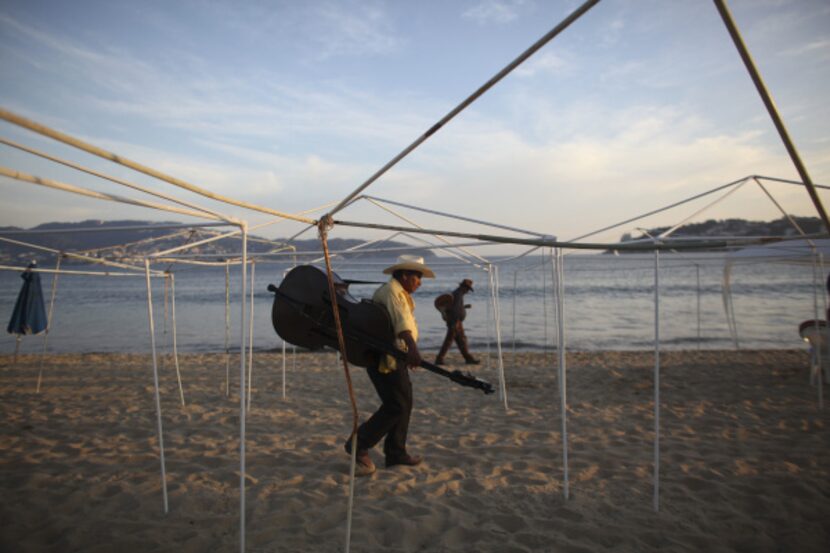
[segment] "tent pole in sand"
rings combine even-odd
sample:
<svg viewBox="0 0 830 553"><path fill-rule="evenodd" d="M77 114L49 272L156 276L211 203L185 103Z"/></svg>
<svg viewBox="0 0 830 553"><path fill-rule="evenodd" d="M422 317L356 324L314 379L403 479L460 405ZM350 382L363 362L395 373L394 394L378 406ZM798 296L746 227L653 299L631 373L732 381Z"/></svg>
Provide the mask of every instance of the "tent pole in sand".
<svg viewBox="0 0 830 553"><path fill-rule="evenodd" d="M285 381L286 375L286 354L287 356L286 347L286 343L283 339L282 348L282 399L285 400L286 398L286 385Z"/></svg>
<svg viewBox="0 0 830 553"><path fill-rule="evenodd" d="M546 359L549 350L548 337L548 320L547 291L546 265L545 256L546 250L543 248L541 252L542 295L543 305L543 335L544 333L543 349ZM551 290L554 301L555 301L558 293L555 288L555 278L552 274L552 290ZM552 255L553 250L551 247L551 262L553 262Z"/></svg>
<svg viewBox="0 0 830 553"><path fill-rule="evenodd" d="M249 335L248 346L248 378L247 401L247 407L250 411L251 406L252 388L252 376L253 354L253 336L254 314L254 296L255 274L255 261L251 260L251 269L250 284L251 288L250 293Z"/></svg>
<svg viewBox="0 0 830 553"><path fill-rule="evenodd" d="M229 387L230 359L229 343L230 335L230 328L229 289L229 271L230 261L226 259L225 270L225 352L226 370L225 391L228 398L230 394Z"/></svg>
<svg viewBox="0 0 830 553"><path fill-rule="evenodd" d="M827 347L826 337L827 331L825 330L825 336L821 336L821 328L819 325L818 294L821 287L818 275L819 256L821 255L813 245L813 270L814 316L816 327L819 331L819 338L816 345L817 371L815 377L817 389L819 410L823 410L823 377L824 369L823 364L825 363L824 352ZM826 313L826 299L825 301L825 315ZM813 380L813 374L809 380Z"/></svg>
<svg viewBox="0 0 830 553"><path fill-rule="evenodd" d="M150 337L152 352L155 397L157 420L157 428L159 444L164 514L168 513L169 509L168 504L168 498L166 480L165 459L163 437L163 430L159 389L158 365L155 338L155 332L153 316L152 297L152 292L150 274L149 259L145 257L145 275L147 287L148 316Z"/></svg>
<svg viewBox="0 0 830 553"><path fill-rule="evenodd" d="M489 299L486 305L486 357L486 362L485 367L489 372L490 366L492 328L493 318L491 315L491 310L493 307L493 289L492 268L492 264L488 263L485 268L488 279L488 291ZM504 398L500 391L500 399L504 400Z"/></svg>
<svg viewBox="0 0 830 553"><path fill-rule="evenodd" d="M498 367L501 381L503 381L505 401L505 408L506 406L507 398L506 381L504 373L504 356L502 346L501 324L500 305L500 299L499 295L500 285L499 268L496 264L495 269L495 295L496 317L496 344L498 356Z"/></svg>
<svg viewBox="0 0 830 553"><path fill-rule="evenodd" d="M177 347L177 331L176 314L175 291L175 276L170 272L171 296L172 331L172 344L174 364L176 371L177 378L180 395L181 403L184 408L185 402L178 358Z"/></svg>
<svg viewBox="0 0 830 553"><path fill-rule="evenodd" d="M508 401L504 371L503 358L501 344L500 319L500 312L498 302L498 288L499 284L498 277L498 267L488 263L488 271L490 283L491 297L495 330L495 340L498 359L497 364L498 375L500 384L500 394L506 412L508 409ZM488 361L489 359L489 350L488 352Z"/></svg>
<svg viewBox="0 0 830 553"><path fill-rule="evenodd" d="M247 223L243 221L240 225L242 236L241 290L240 303L241 324L240 331L241 336L240 347L240 387L239 391L240 403L240 552L245 553L246 529L245 517L246 507L246 460L245 456L246 450L246 377L245 371L246 367L246 304L247 266Z"/></svg>
<svg viewBox="0 0 830 553"><path fill-rule="evenodd" d="M819 375L818 404L819 411L824 410L824 383L827 382L827 369L822 367L821 374ZM818 262L820 273L823 275L827 273L824 267L824 254L819 251L818 258ZM825 317L827 313L827 293L826 295L822 289L821 294ZM830 338L830 330L825 330L824 343L827 344L827 339Z"/></svg>
<svg viewBox="0 0 830 553"><path fill-rule="evenodd" d="M58 253L55 269L52 280L50 304L47 319L47 327L45 330L41 357L39 364L39 370L36 388L36 393L40 393L42 380L44 358L47 350L48 338L49 331L52 325L52 321L56 294L57 282L59 275L60 266L62 257Z"/></svg>
<svg viewBox="0 0 830 553"><path fill-rule="evenodd" d="M654 486L653 505L655 512L659 511L660 445L660 342L659 325L660 321L659 316L659 251L655 250L654 253L654 345L655 349L654 358L654 472Z"/></svg>
<svg viewBox="0 0 830 553"><path fill-rule="evenodd" d="M701 345L701 302L700 279L700 265L697 263L695 263L696 273L696 290L697 294L696 297L697 303L696 302L697 311L696 309L697 319L697 350L700 351Z"/></svg>
<svg viewBox="0 0 830 553"><path fill-rule="evenodd" d="M518 271L514 269L513 290L512 313L512 332L513 336L512 351L513 364L516 365L516 308L517 286L517 275Z"/></svg>
<svg viewBox="0 0 830 553"><path fill-rule="evenodd" d="M563 466L563 495L565 499L569 499L569 470L567 416L567 379L565 333L564 302L564 257L562 249L558 248L555 253L551 250L550 255L552 263L552 291L554 295L557 319L558 336L557 341L558 367L558 375L560 395L561 427Z"/></svg>

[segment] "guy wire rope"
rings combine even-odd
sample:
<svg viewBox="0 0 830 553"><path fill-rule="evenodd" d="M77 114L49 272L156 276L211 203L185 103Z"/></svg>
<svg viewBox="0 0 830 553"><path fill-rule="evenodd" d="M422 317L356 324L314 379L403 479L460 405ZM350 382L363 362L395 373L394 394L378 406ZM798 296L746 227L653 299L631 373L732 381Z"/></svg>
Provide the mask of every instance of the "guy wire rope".
<svg viewBox="0 0 830 553"><path fill-rule="evenodd" d="M331 218L327 215L322 218L318 224L318 229L326 264L328 288L331 300L332 310L338 341L339 351L343 366L352 412L351 458L350 469L349 498L347 512L347 526L345 550L348 553L350 549L350 543L355 483L355 477L357 446L357 436L359 416L351 378L349 365L346 353L346 349L335 288L327 241L328 229L333 226Z"/></svg>

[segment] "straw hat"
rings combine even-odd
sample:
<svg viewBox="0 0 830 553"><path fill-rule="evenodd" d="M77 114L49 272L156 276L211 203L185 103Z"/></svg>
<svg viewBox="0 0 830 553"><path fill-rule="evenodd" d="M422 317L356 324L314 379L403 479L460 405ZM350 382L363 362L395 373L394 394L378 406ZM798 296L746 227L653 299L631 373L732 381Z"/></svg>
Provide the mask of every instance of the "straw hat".
<svg viewBox="0 0 830 553"><path fill-rule="evenodd" d="M435 278L435 274L429 267L425 265L423 257L410 255L400 255L397 260L397 263L383 270L383 274L392 274L398 270L403 270L416 271L421 273L423 277L430 278Z"/></svg>

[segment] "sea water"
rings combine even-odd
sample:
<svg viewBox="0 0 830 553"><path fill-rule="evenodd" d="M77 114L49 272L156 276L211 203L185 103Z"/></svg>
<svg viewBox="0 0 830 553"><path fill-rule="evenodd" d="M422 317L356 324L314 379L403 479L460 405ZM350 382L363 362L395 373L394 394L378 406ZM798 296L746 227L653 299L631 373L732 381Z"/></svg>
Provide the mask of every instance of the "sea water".
<svg viewBox="0 0 830 553"><path fill-rule="evenodd" d="M663 254L655 261L654 255L572 255L564 257L564 338L566 348L574 350L640 350L653 348L658 332L661 349L782 348L806 347L798 337L798 323L824 313L825 291L822 269L808 263L800 265L763 262L735 265L731 269L731 297L737 332L731 334L725 307L724 281L725 255ZM553 281L554 271L551 257L529 256L517 261L495 265L450 263L444 258L432 261L438 278L425 280L414 296L422 350L429 359L440 346L446 328L432 302L438 294L452 291L464 277L474 280L474 291L465 297L470 307L464 326L473 352L496 351L499 336L503 351L555 349L560 337ZM54 307L47 345L50 352L147 352L151 348L145 275L112 277L62 274L57 278ZM226 307L226 268L176 265L170 268L175 275L175 308L177 348L181 352L238 351L242 320L239 266L229 271L229 311ZM256 263L253 290L253 345L256 350L282 349L282 340L275 334L271 321L273 294L267 291L268 284L279 284L289 266L283 263ZM170 351L173 335L173 294L163 278L152 279L151 291L156 342L162 351ZM380 273L386 263L355 261L334 267L342 278L383 282L388 278ZM7 325L22 282L17 272L0 271L0 311ZM23 338L21 353L38 353L43 349L43 335ZM378 284L351 284L350 292L357 298L369 298ZM51 300L53 275L44 273L41 281L47 309ZM0 350L13 353L16 337L3 333ZM250 296L246 296L245 324L250 318ZM40 268L50 268L50 260L41 260Z"/></svg>

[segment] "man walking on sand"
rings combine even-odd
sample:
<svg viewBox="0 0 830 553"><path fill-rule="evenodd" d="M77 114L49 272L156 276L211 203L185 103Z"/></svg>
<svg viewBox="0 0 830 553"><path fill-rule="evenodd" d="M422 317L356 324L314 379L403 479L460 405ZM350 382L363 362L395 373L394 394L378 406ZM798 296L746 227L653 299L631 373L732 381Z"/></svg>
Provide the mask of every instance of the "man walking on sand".
<svg viewBox="0 0 830 553"><path fill-rule="evenodd" d="M396 347L407 354L406 360L398 360L389 355L381 355L376 364L368 367L367 372L382 404L369 419L359 426L357 433L356 475L363 476L371 474L377 470L368 452L385 437L383 448L386 468L398 465L411 466L421 464L422 456L411 455L407 452L406 445L410 416L413 404L412 385L407 371L419 366L422 360L417 344L418 329L414 314L415 305L411 295L420 287L422 277L435 278L434 272L425 265L422 257L401 255L395 264L387 268L382 272L393 277L375 291L372 300L385 308L389 315L396 339ZM346 452L351 454L353 441L351 436L344 445Z"/></svg>
<svg viewBox="0 0 830 553"><path fill-rule="evenodd" d="M469 279L464 279L459 285L456 290L452 292L452 301L443 312L447 327L445 338L440 350L435 360L435 365L442 365L446 354L454 339L458 347L467 364L478 364L481 362L469 352L467 340L463 325L463 322L466 317L466 310L469 306L465 305L464 300L464 295L468 292L473 292L473 282Z"/></svg>

